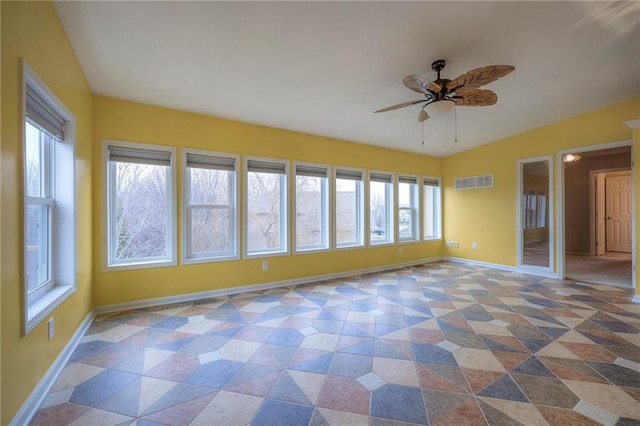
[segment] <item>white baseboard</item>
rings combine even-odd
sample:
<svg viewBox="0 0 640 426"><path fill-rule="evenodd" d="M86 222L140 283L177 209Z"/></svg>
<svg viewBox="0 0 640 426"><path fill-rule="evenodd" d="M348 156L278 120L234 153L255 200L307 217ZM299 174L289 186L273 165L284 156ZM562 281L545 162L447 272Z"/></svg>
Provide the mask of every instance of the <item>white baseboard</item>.
<svg viewBox="0 0 640 426"><path fill-rule="evenodd" d="M634 295L631 301L635 303L640 303L640 294L635 294L637 295Z"/></svg>
<svg viewBox="0 0 640 426"><path fill-rule="evenodd" d="M95 308L95 313L98 314L108 313L174 303L187 302L201 299L212 298L247 292L271 289L309 283L314 282L383 271L429 263L442 260L441 256L400 263L335 273L318 275L251 285L227 288L216 290L149 299L99 306Z"/></svg>
<svg viewBox="0 0 640 426"><path fill-rule="evenodd" d="M11 426L16 426L27 425L33 418L70 358L91 324L95 316L94 311L91 311L84 319L58 356L14 418L10 423Z"/></svg>
<svg viewBox="0 0 640 426"><path fill-rule="evenodd" d="M472 260L463 258L451 257L443 257L443 260L446 260L468 264L489 267L495 269L502 270L524 274L535 275L549 278L560 279L557 273L541 270L534 268L520 268L511 266L487 262Z"/></svg>

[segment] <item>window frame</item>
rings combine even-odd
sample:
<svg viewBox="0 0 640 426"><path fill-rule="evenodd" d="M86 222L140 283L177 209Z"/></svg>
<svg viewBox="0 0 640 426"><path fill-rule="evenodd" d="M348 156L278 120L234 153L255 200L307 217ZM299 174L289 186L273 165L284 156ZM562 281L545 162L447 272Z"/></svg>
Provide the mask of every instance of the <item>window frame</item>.
<svg viewBox="0 0 640 426"><path fill-rule="evenodd" d="M367 247L367 242L365 237L366 221L365 207L366 191L366 169L338 166L333 166L332 190L333 206L331 217L333 222L332 228L333 248L337 251L341 250L360 249ZM339 244L337 236L338 229L337 222L338 207L337 196L337 182L338 176L342 171L346 174L360 174L361 179L352 179L358 183L356 187L355 197L356 205L356 242L344 244Z"/></svg>
<svg viewBox="0 0 640 426"><path fill-rule="evenodd" d="M103 215L103 272L126 270L144 269L177 266L177 189L176 148L171 146L106 139L102 139L101 144L101 159L102 169L103 211L107 213ZM112 202L115 198L115 187L112 183L113 173L109 158L109 145L125 149L170 152L169 168L166 174L167 208L166 244L167 256L156 260L144 259L136 259L124 262L120 261L112 262L113 250L110 232L114 215Z"/></svg>
<svg viewBox="0 0 640 426"><path fill-rule="evenodd" d="M28 64L24 59L22 65L21 131L22 178L18 184L22 199L23 211L20 227L21 240L22 278L22 317L21 332L24 337L41 322L56 308L77 290L77 206L75 165L76 161L76 120L74 115ZM35 290L29 291L27 264L27 226L29 205L48 205L47 219L48 223L46 249L48 279L39 284ZM44 133L48 136L46 159L42 178L49 181L43 197L28 196L27 179L27 139L26 128L27 122L38 129L40 139ZM62 135L53 135L38 119L30 118L27 112L27 89L45 104L44 109L60 120ZM60 176L64 173L65 180ZM71 185L64 185L70 181Z"/></svg>
<svg viewBox="0 0 640 426"><path fill-rule="evenodd" d="M442 180L440 177L428 176L422 176L421 180L420 191L422 212L420 216L422 225L421 236L422 241L435 241L442 240L442 200L443 196L442 191ZM425 187L434 187L438 189L438 192L436 201L430 210L433 215L432 224L435 231L435 235L425 235L428 228L425 218L428 210L425 205L427 200L424 194ZM437 182L437 185L425 185L425 181Z"/></svg>
<svg viewBox="0 0 640 426"><path fill-rule="evenodd" d="M369 221L368 226L369 231L368 236L368 247L375 247L392 245L396 244L396 221L395 214L396 208L395 179L395 173L386 171L369 170L367 174L367 197L368 195L367 210L368 214L367 217ZM385 241L377 242L372 241L372 226L370 222L371 218L371 182L382 182L377 180L372 180L373 175L388 176L389 182L384 182L386 186L385 201L385 222L386 226L385 233Z"/></svg>
<svg viewBox="0 0 640 426"><path fill-rule="evenodd" d="M332 185L331 183L332 169L331 165L294 161L292 171L292 201L291 205L292 213L291 227L293 231L292 234L292 245L294 254L314 253L331 251L332 245L331 218L332 205L331 201ZM326 175L322 184L321 193L322 205L321 207L322 237L323 243L319 246L305 246L299 247L297 241L297 209L298 193L297 189L298 167L305 168L325 169Z"/></svg>
<svg viewBox="0 0 640 426"><path fill-rule="evenodd" d="M397 239L398 243L402 244L420 242L421 238L421 222L420 218L422 213L421 202L421 182L420 177L416 175L399 173L396 178L397 210L397 222L398 226L397 233ZM409 237L402 238L400 232L400 209L407 209L400 206L400 184L410 184L414 186L410 189L410 205L411 215L412 235ZM412 183L406 182L402 182L403 179L416 180Z"/></svg>
<svg viewBox="0 0 640 426"><path fill-rule="evenodd" d="M289 227L290 215L289 192L290 161L283 159L253 156L243 156L243 214L243 222L242 226L243 238L243 259L251 259L271 257L286 256L291 254L291 245L289 241L290 232ZM277 250L255 251L249 251L249 203L248 199L249 195L249 179L248 175L251 171L248 163L254 162L271 163L284 166L284 172L280 178L281 195L280 198L280 240L281 248Z"/></svg>
<svg viewBox="0 0 640 426"><path fill-rule="evenodd" d="M238 203L240 190L239 185L238 178L240 166L240 155L236 154L188 148L181 148L182 204L182 264L190 264L209 263L225 261L240 260L239 248L240 224L240 216ZM229 239L232 243L232 246L228 252L213 252L209 255L194 255L192 251L191 242L191 210L194 205L190 203L190 190L191 179L189 178L187 157L189 153L201 156L225 158L234 160L234 167L232 178L228 182L229 204L227 208L231 211L230 215L231 221L229 229ZM223 206L206 204L202 206L209 206L217 209Z"/></svg>

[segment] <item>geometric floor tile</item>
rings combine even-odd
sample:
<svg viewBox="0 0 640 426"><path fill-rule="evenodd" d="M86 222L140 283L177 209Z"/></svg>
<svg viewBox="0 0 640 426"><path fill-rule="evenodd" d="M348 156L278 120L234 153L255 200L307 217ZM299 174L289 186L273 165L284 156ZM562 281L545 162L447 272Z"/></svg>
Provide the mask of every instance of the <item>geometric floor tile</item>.
<svg viewBox="0 0 640 426"><path fill-rule="evenodd" d="M117 424L142 426L167 425L347 425L389 426L428 425L623 425L640 424L640 305L631 302L631 292L620 288L564 281L445 261L325 281L99 315L94 320L32 420L32 425Z"/></svg>

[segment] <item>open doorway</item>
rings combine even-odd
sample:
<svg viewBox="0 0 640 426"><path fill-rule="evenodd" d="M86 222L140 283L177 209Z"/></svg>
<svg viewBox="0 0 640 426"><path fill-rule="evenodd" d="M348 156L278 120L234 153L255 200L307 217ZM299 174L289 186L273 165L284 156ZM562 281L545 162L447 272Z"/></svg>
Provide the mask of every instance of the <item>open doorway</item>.
<svg viewBox="0 0 640 426"><path fill-rule="evenodd" d="M565 252L564 277L578 281L632 288L633 228L632 207L633 181L631 175L631 146L617 146L604 149L572 152L563 156L564 180L564 244Z"/></svg>

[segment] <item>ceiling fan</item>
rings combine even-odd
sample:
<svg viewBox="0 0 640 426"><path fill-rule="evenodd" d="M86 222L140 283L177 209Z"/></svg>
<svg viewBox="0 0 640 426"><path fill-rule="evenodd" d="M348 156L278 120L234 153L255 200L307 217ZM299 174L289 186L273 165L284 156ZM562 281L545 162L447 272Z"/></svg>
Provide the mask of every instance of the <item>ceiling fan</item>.
<svg viewBox="0 0 640 426"><path fill-rule="evenodd" d="M408 75L403 80L403 84L408 88L424 95L425 99L410 101L391 106L375 111L375 113L384 112L402 108L417 104L423 104L418 117L418 122L423 122L431 117L423 108L428 105L432 105L430 111L434 114L447 114L455 106L491 106L497 102L497 96L493 91L479 88L513 72L515 67L508 65L491 65L473 69L451 80L441 78L440 73L447 63L441 59L433 62L431 66L432 70L437 73L437 79L432 81L419 75Z"/></svg>

